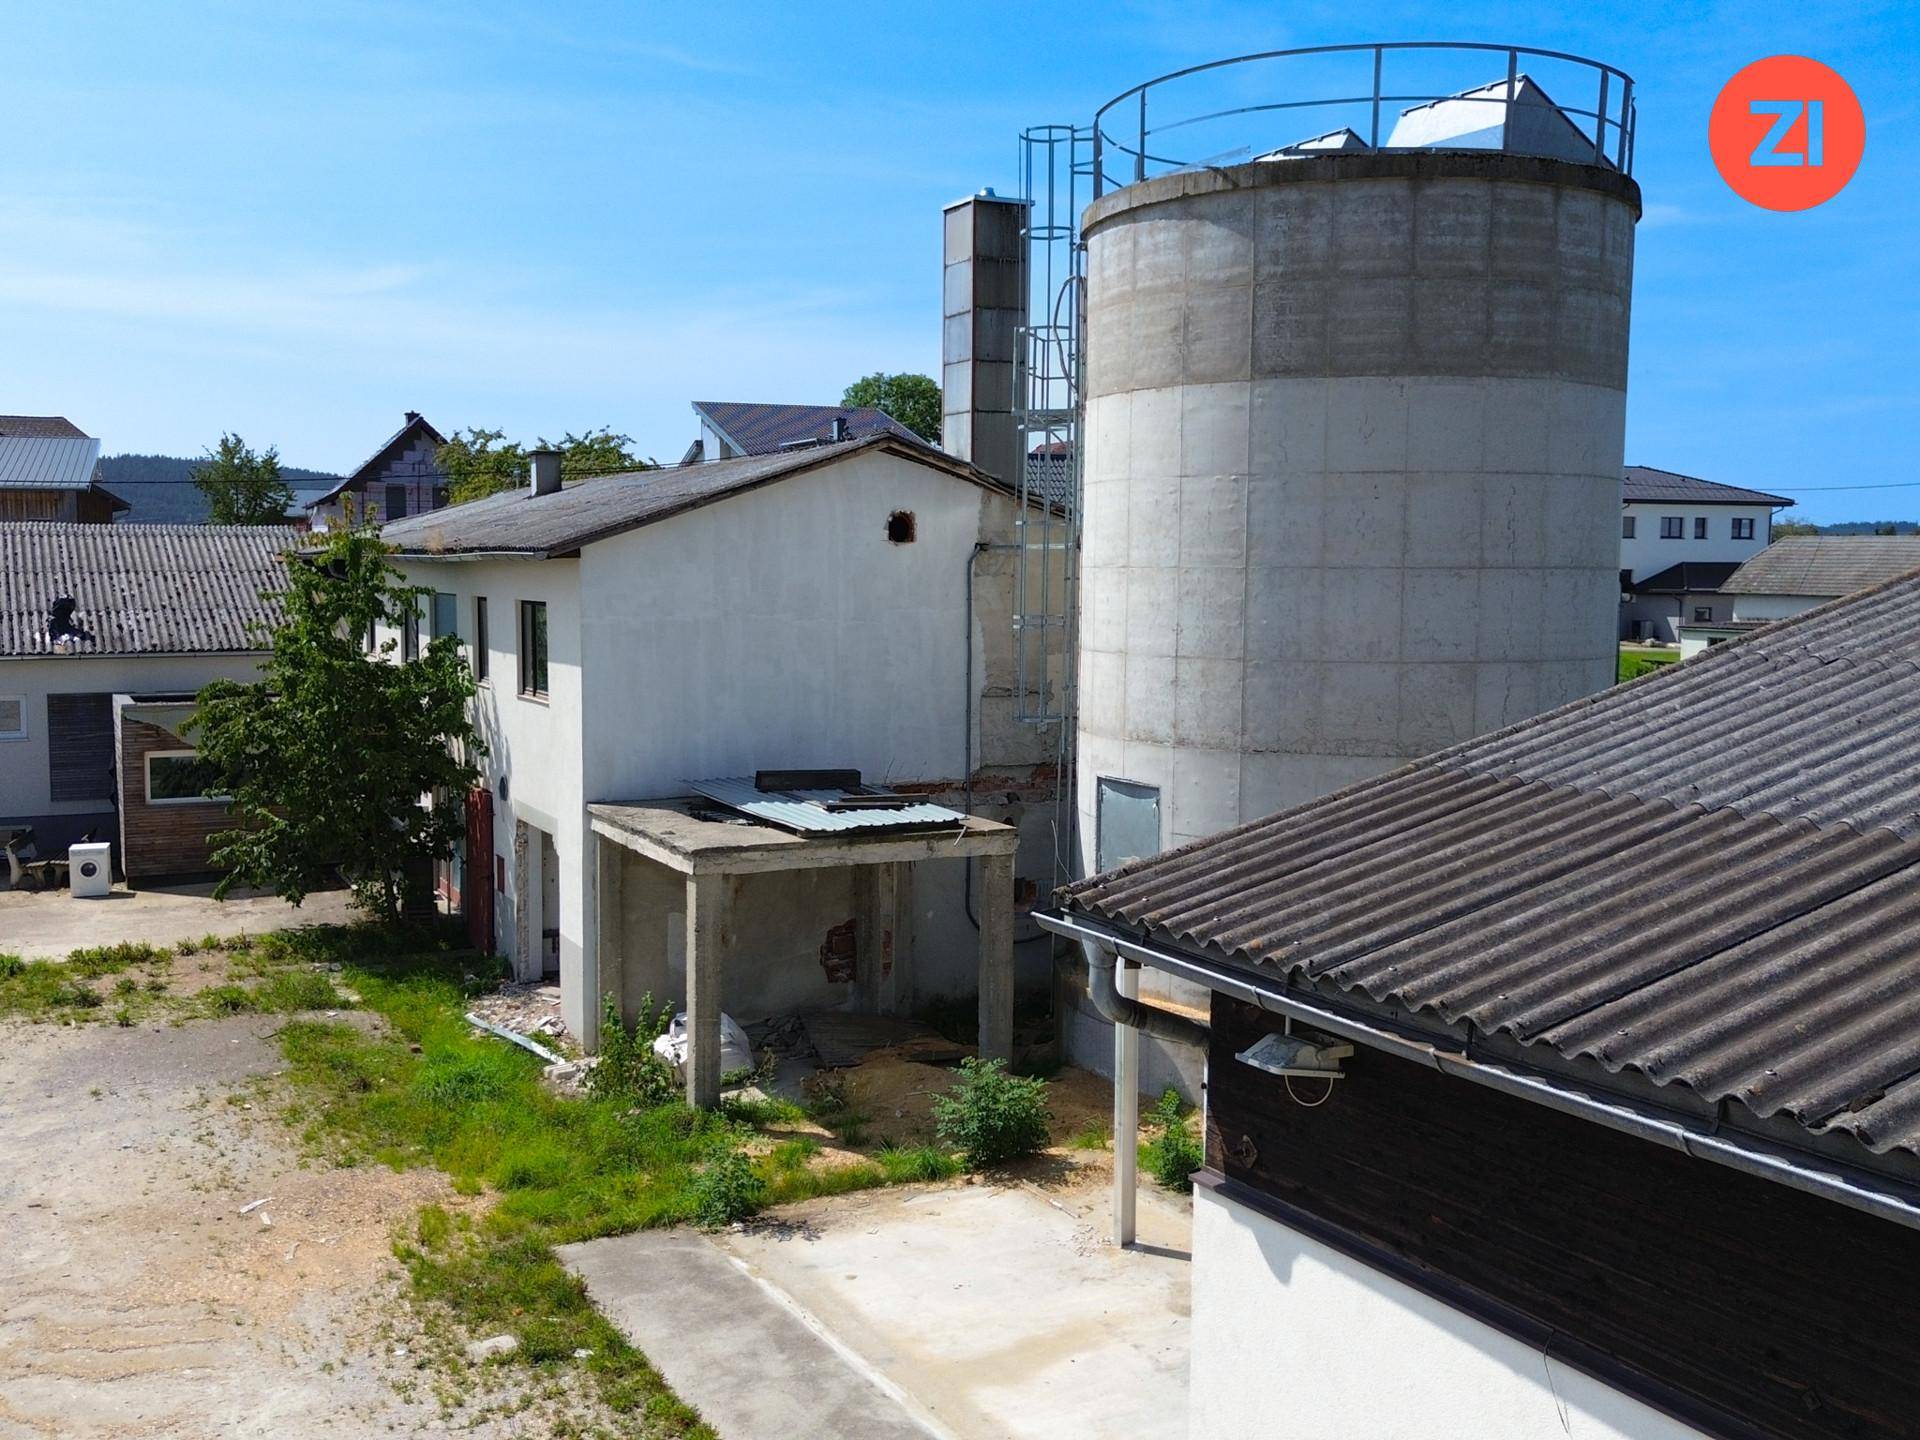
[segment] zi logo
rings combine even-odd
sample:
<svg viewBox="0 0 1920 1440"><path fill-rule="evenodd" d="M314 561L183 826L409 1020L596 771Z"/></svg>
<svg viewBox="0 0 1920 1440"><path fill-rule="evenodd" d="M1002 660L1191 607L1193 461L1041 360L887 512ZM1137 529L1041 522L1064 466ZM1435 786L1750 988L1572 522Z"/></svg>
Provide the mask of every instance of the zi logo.
<svg viewBox="0 0 1920 1440"><path fill-rule="evenodd" d="M1801 56L1776 56L1749 64L1728 81L1714 104L1709 123L1710 148L1718 171L1734 191L1757 206L1782 211L1809 209L1835 196L1852 178L1864 150L1864 118L1857 98L1840 74L1819 62Z"/></svg>

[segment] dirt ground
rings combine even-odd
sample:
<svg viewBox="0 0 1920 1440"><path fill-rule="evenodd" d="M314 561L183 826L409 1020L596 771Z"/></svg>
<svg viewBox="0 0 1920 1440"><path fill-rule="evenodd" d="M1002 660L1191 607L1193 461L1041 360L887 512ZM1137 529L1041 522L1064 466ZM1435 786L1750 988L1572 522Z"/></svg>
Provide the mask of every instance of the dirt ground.
<svg viewBox="0 0 1920 1440"><path fill-rule="evenodd" d="M246 1016L181 1025L117 1026L0 1025L0 1258L0 1437L292 1437L454 1433L497 1437L527 1433L521 1417L442 1412L399 1289L391 1233L424 1202L446 1199L446 1181L434 1173L301 1166L296 1142L252 1088L278 1068L274 1017Z"/></svg>
<svg viewBox="0 0 1920 1440"><path fill-rule="evenodd" d="M212 883L132 890L118 884L108 897L76 900L67 890L40 891L0 889L0 953L12 953L29 960L63 958L73 949L132 940L168 945L209 935L256 934L306 925L345 923L357 917L347 890L315 893L298 909L272 895L242 890L223 902L212 899ZM0 866L0 886L5 886L4 868Z"/></svg>

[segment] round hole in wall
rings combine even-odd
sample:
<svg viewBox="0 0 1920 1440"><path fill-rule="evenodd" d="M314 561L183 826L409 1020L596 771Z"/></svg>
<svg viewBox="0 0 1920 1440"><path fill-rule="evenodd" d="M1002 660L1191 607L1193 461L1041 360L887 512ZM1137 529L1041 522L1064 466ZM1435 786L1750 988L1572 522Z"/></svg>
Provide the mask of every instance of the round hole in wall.
<svg viewBox="0 0 1920 1440"><path fill-rule="evenodd" d="M504 772L498 779L496 786L497 798L504 803L509 799L509 782L508 777Z"/></svg>
<svg viewBox="0 0 1920 1440"><path fill-rule="evenodd" d="M915 518L912 511L894 511L888 519L886 530L888 541L897 544L913 543L915 537Z"/></svg>

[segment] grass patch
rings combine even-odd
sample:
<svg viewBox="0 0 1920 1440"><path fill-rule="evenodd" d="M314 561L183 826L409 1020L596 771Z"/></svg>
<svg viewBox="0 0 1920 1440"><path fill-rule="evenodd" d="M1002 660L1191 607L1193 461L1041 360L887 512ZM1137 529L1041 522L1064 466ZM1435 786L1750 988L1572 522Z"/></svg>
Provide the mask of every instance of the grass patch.
<svg viewBox="0 0 1920 1440"><path fill-rule="evenodd" d="M170 961L172 952L139 943L74 950L65 960L24 960L15 954L0 955L0 1014L32 1020L74 1023L101 1019L108 998L118 1002L111 1015L119 1024L130 1025L154 1009L165 986L164 976L151 972L144 983L130 972L138 966L156 972ZM114 976L112 986L100 983Z"/></svg>
<svg viewBox="0 0 1920 1440"><path fill-rule="evenodd" d="M1617 683L1623 683L1664 668L1680 660L1679 652L1671 651L1618 652Z"/></svg>
<svg viewBox="0 0 1920 1440"><path fill-rule="evenodd" d="M1078 1151L1103 1151L1110 1147L1112 1138L1110 1127L1103 1123L1093 1122L1084 1126L1070 1137L1067 1143L1069 1148Z"/></svg>

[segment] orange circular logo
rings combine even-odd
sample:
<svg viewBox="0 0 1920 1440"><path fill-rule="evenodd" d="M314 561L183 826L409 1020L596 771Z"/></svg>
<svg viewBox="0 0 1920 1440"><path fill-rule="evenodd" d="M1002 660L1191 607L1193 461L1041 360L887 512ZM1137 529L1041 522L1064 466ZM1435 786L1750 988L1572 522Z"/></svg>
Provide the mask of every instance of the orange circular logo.
<svg viewBox="0 0 1920 1440"><path fill-rule="evenodd" d="M1716 99L1709 121L1710 149L1721 176L1736 193L1757 206L1778 211L1804 210L1819 205L1840 192L1854 175L1864 152L1864 117L1859 101L1846 81L1830 67L1803 56L1779 55L1756 61L1732 76Z"/></svg>

